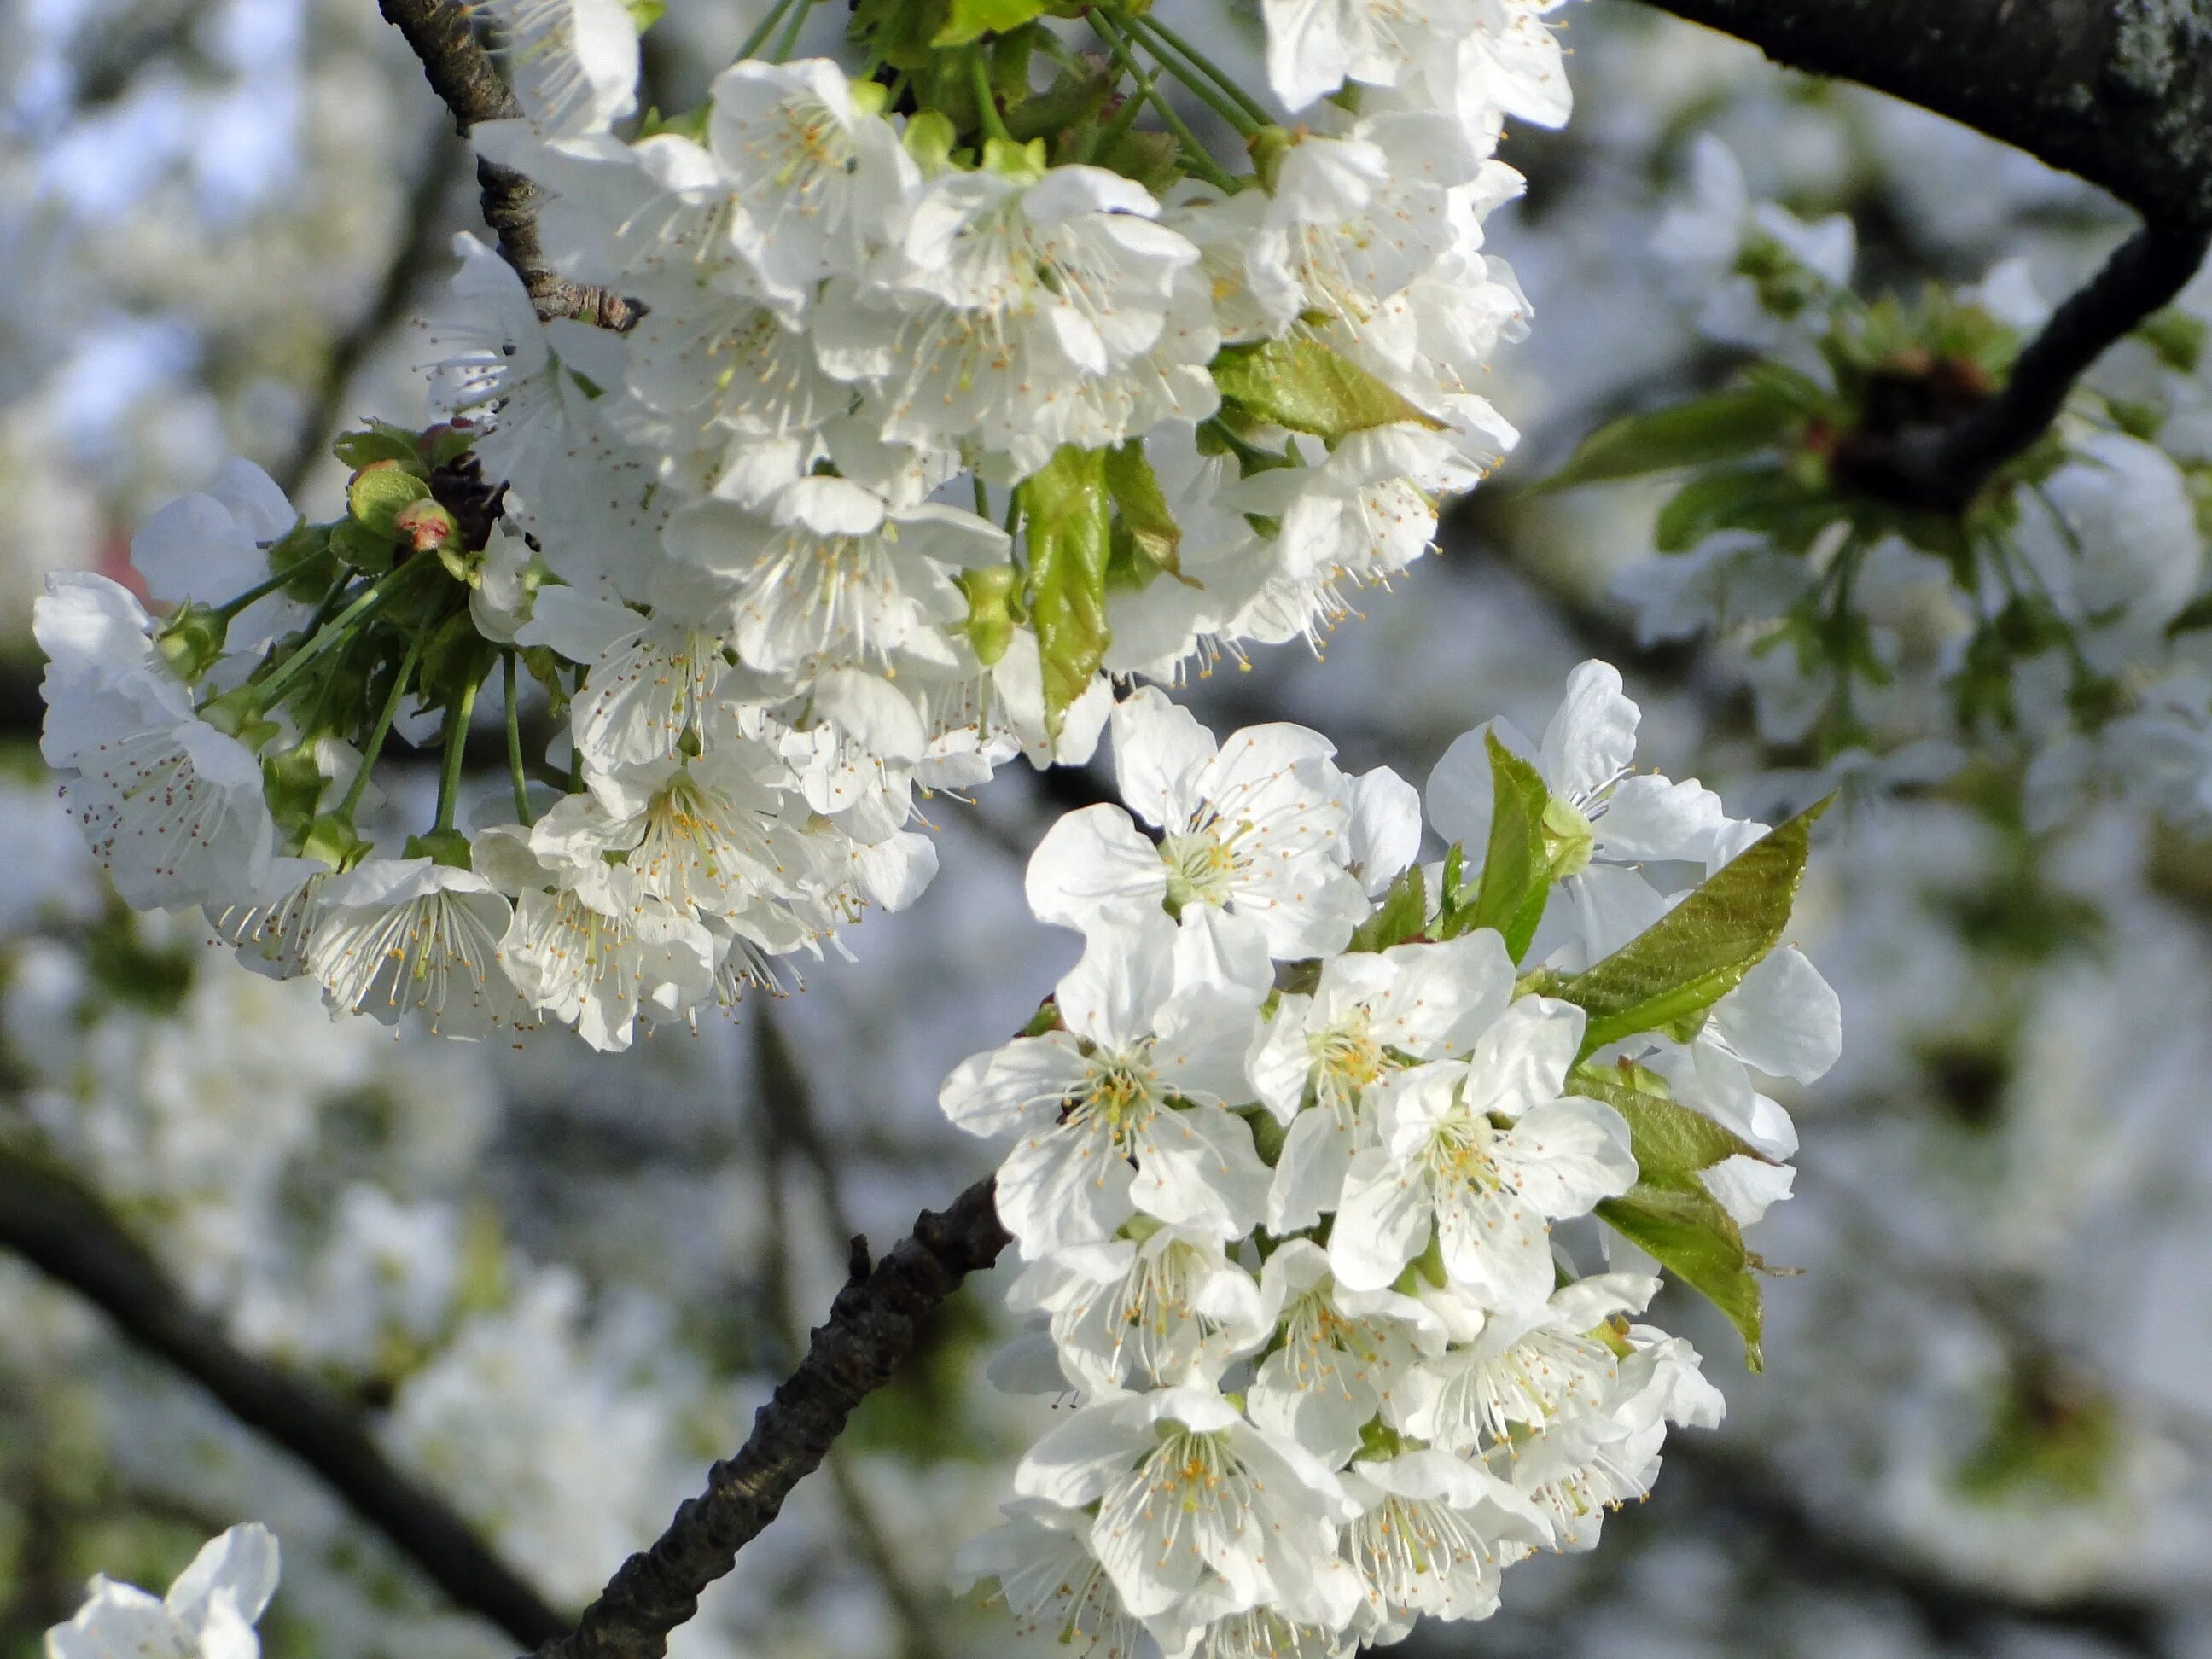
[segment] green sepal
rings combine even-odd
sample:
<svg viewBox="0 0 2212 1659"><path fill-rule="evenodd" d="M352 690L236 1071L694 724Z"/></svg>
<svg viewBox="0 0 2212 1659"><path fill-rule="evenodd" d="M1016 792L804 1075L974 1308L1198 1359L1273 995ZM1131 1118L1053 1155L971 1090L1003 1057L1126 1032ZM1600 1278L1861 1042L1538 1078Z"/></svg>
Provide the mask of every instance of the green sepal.
<svg viewBox="0 0 2212 1659"><path fill-rule="evenodd" d="M1698 1016L1737 985L1781 941L1806 865L1811 827L1832 799L1832 796L1784 823L1732 860L1649 929L1583 972L1561 980L1552 994L1583 1007L1589 1015L1581 1054L1638 1033L1663 1030Z"/></svg>
<svg viewBox="0 0 2212 1659"><path fill-rule="evenodd" d="M197 712L200 719L256 750L277 733L279 728L274 720L268 719L257 687L250 682L200 704Z"/></svg>
<svg viewBox="0 0 2212 1659"><path fill-rule="evenodd" d="M625 6L635 31L641 36L660 20L666 11L665 0L625 0Z"/></svg>
<svg viewBox="0 0 2212 1659"><path fill-rule="evenodd" d="M1056 743L1067 708L1089 689L1111 641L1104 605L1107 567L1111 550L1111 502L1105 476L1106 451L1064 445L1043 467L1017 487L1026 527L1030 580L1029 607L1040 650L1047 738Z"/></svg>
<svg viewBox="0 0 2212 1659"><path fill-rule="evenodd" d="M313 604L323 598L338 575L338 562L331 554L332 525L309 525L302 521L270 544L267 553L270 576L286 575L280 590L285 596L301 603Z"/></svg>
<svg viewBox="0 0 2212 1659"><path fill-rule="evenodd" d="M227 620L209 605L188 600L163 623L155 637L156 650L173 674L186 684L196 683L222 658L227 635Z"/></svg>
<svg viewBox="0 0 2212 1659"><path fill-rule="evenodd" d="M1615 420L1590 434L1565 464L1539 487L1552 490L1729 461L1778 444L1791 423L1803 412L1802 404L1782 386L1770 380Z"/></svg>
<svg viewBox="0 0 2212 1659"><path fill-rule="evenodd" d="M1224 403L1249 419L1319 436L1333 443L1358 431L1409 422L1435 429L1442 425L1415 404L1310 333L1302 330L1279 339L1224 347L1213 360L1211 371Z"/></svg>
<svg viewBox="0 0 2212 1659"><path fill-rule="evenodd" d="M1409 867L1387 893L1372 915L1356 930L1346 949L1350 951L1380 951L1421 937L1428 921L1428 898L1425 878L1422 867L1418 862Z"/></svg>
<svg viewBox="0 0 2212 1659"><path fill-rule="evenodd" d="M967 599L969 612L960 626L966 634L980 663L986 667L994 666L1003 657L1018 628L1021 574L1012 563L961 571L953 579Z"/></svg>
<svg viewBox="0 0 2212 1659"><path fill-rule="evenodd" d="M295 748L261 758L264 798L279 831L288 843L304 842L312 828L330 781L321 771L312 744L304 743Z"/></svg>
<svg viewBox="0 0 2212 1659"><path fill-rule="evenodd" d="M325 863L333 871L342 873L353 868L371 851L374 844L360 836L349 817L334 811L323 813L313 821L301 840L301 856Z"/></svg>
<svg viewBox="0 0 2212 1659"><path fill-rule="evenodd" d="M926 178L934 178L947 169L957 142L957 132L952 122L939 111L923 108L908 118L903 136L903 145Z"/></svg>
<svg viewBox="0 0 2212 1659"><path fill-rule="evenodd" d="M468 837L459 830L447 828L410 836L404 844L402 856L409 859L427 857L438 865L465 870L472 870L472 856Z"/></svg>

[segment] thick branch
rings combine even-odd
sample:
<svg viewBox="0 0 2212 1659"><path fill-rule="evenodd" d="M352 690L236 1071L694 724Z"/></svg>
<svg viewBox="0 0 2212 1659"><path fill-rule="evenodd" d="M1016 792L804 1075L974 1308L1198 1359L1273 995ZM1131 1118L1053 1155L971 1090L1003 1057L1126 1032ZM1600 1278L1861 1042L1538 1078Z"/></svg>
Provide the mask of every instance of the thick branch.
<svg viewBox="0 0 2212 1659"><path fill-rule="evenodd" d="M1996 471L2033 444L2060 411L2075 384L2104 352L2177 296L2204 259L2209 239L2201 230L2172 230L2153 222L2121 246L2095 278L2059 307L2045 329L2021 353L1999 392L1945 427L1910 428L1860 454L1838 457L1838 470L1850 484L1880 498L1942 513L1962 509Z"/></svg>
<svg viewBox="0 0 2212 1659"><path fill-rule="evenodd" d="M517 172L479 158L477 167L484 219L495 235L501 253L521 277L541 319L571 318L618 331L629 327L639 314L635 303L606 289L571 282L546 263L537 222L543 195L531 181ZM463 0L379 0L380 13L402 33L421 63L430 86L451 111L461 134L482 122L520 118L524 112L501 79L490 53L474 35Z"/></svg>
<svg viewBox="0 0 2212 1659"><path fill-rule="evenodd" d="M2212 0L1648 0L1661 9L1746 40L1785 66L1857 82L1957 120L2100 185L2133 207L2147 220L2178 229L2212 229Z"/></svg>
<svg viewBox="0 0 2212 1659"><path fill-rule="evenodd" d="M805 1359L757 1414L745 1447L709 1471L705 1493L684 1504L658 1542L623 1564L573 1634L538 1649L538 1659L659 1659L670 1632L694 1615L700 1594L732 1568L738 1551L775 1518L793 1486L823 1462L854 1408L914 1350L925 1322L970 1273L990 1267L1010 1241L995 1212L994 1183L988 1179L968 1188L944 1212L924 1212L913 1232L863 1277L856 1277L839 1293L826 1323L814 1331Z"/></svg>
<svg viewBox="0 0 2212 1659"><path fill-rule="evenodd" d="M567 1621L499 1559L442 1500L388 1462L354 1409L320 1385L285 1375L236 1349L214 1321L193 1308L155 1260L90 1198L25 1160L0 1153L0 1243L105 1311L129 1340L171 1364L200 1384L238 1420L292 1454L317 1474L459 1606L488 1619L520 1643L540 1643L567 1627Z"/></svg>
<svg viewBox="0 0 2212 1659"><path fill-rule="evenodd" d="M1995 397L1947 426L1906 431L1850 457L1846 477L1877 498L1942 513L1961 509L1996 471L2031 446L2058 412L2073 385L2104 351L2181 291L2212 243L2212 0L1648 0L1658 8L1746 40L1785 66L1857 82L1959 121L2101 186L2136 210L2146 224L2090 285L2062 307Z"/></svg>

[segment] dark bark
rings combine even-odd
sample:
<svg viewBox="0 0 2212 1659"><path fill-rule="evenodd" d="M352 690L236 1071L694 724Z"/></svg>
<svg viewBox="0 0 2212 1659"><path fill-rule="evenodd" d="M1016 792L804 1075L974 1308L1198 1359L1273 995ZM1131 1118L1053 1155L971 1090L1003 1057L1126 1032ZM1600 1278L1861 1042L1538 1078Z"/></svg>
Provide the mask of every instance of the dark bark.
<svg viewBox="0 0 2212 1659"><path fill-rule="evenodd" d="M1951 514L1966 506L1996 471L2033 445L2060 410L2071 387L2105 350L2174 298L2202 263L2212 237L2212 0L1648 0L1658 9L1747 40L1784 66L1860 83L1960 122L2102 187L2140 213L2145 226L2024 351L2004 386L1978 407L1946 425L1907 430L1854 455L1845 477L1865 493L1911 507Z"/></svg>
<svg viewBox="0 0 2212 1659"><path fill-rule="evenodd" d="M570 318L618 331L630 327L640 313L633 302L605 289L571 282L547 264L537 226L543 193L523 174L479 158L477 166L483 217L495 234L501 253L520 276L541 319ZM462 135L482 122L519 118L523 111L500 76L492 55L472 33L467 7L459 0L379 0L380 13L401 32L423 67L426 79L453 115Z"/></svg>
<svg viewBox="0 0 2212 1659"><path fill-rule="evenodd" d="M1746 40L1785 66L1863 84L1959 121L2103 187L2151 222L2177 230L2212 230L2212 0L1648 0L1661 9Z"/></svg>
<svg viewBox="0 0 2212 1659"><path fill-rule="evenodd" d="M813 1332L804 1361L757 1415L751 1437L738 1453L709 1470L705 1492L683 1504L658 1542L624 1563L572 1634L537 1649L538 1659L659 1659L671 1632L694 1616L701 1593L732 1569L741 1547L773 1522L798 1480L821 1465L860 1401L884 1383L915 1347L924 1323L969 1274L990 1267L1010 1241L995 1212L994 1182L988 1179L968 1188L944 1212L923 1212L911 1235L839 1293L826 1322Z"/></svg>
<svg viewBox="0 0 2212 1659"><path fill-rule="evenodd" d="M360 1413L330 1389L258 1361L233 1346L215 1321L194 1308L152 1256L93 1200L60 1177L12 1155L0 1154L0 1243L104 1311L129 1341L169 1363L207 1390L234 1419L298 1458L459 1606L491 1621L520 1644L540 1643L568 1628L568 1621L500 1559L442 1499L393 1465L375 1443Z"/></svg>

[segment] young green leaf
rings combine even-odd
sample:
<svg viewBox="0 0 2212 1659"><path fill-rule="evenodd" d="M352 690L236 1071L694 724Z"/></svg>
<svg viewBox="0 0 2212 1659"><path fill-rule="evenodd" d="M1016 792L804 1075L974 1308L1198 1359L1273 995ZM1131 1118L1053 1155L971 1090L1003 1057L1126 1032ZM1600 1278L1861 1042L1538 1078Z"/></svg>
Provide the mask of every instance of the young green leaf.
<svg viewBox="0 0 2212 1659"><path fill-rule="evenodd" d="M1374 914L1356 930L1346 949L1351 951L1380 951L1420 936L1426 924L1428 908L1425 878L1419 863L1411 866L1390 889Z"/></svg>
<svg viewBox="0 0 2212 1659"><path fill-rule="evenodd" d="M1759 1260L1744 1247L1740 1229L1717 1201L1700 1188L1692 1191L1641 1181L1624 1196L1599 1202L1595 1213L1668 1270L1715 1304L1745 1339L1747 1366L1754 1372L1762 1370L1763 1297L1756 1273Z"/></svg>
<svg viewBox="0 0 2212 1659"><path fill-rule="evenodd" d="M1107 568L1111 550L1111 500L1106 480L1106 451L1065 446L1041 469L1018 487L1026 526L1030 586L1030 608L1041 653L1047 735L1056 741L1067 708L1089 687L1111 641L1104 609Z"/></svg>
<svg viewBox="0 0 2212 1659"><path fill-rule="evenodd" d="M1701 1182L1698 1173L1733 1156L1765 1157L1723 1125L1672 1100L1662 1079L1638 1067L1602 1068L1584 1064L1570 1077L1569 1091L1601 1101L1620 1113L1629 1126L1639 1180L1627 1194L1599 1204L1596 1213L1726 1314L1745 1340L1748 1368L1760 1370L1763 1297L1757 1274L1764 1264L1744 1246L1740 1226Z"/></svg>
<svg viewBox="0 0 2212 1659"><path fill-rule="evenodd" d="M1672 554L1689 551L1717 532L1735 526L1747 512L1780 501L1790 493L1781 469L1769 464L1724 470L1694 477L1682 486L1661 508L1654 527L1654 545L1660 553Z"/></svg>
<svg viewBox="0 0 2212 1659"><path fill-rule="evenodd" d="M1140 589L1162 573L1184 581L1179 562L1181 528L1168 505L1140 441L1132 441L1105 451L1105 478L1122 533L1116 535L1115 585Z"/></svg>
<svg viewBox="0 0 2212 1659"><path fill-rule="evenodd" d="M1811 826L1828 804L1826 799L1777 828L1731 861L1650 929L1590 968L1562 981L1555 994L1584 1008L1589 1015L1583 1054L1632 1035L1676 1026L1698 1016L1735 987L1773 949L1786 927L1806 862Z"/></svg>
<svg viewBox="0 0 2212 1659"><path fill-rule="evenodd" d="M1473 903L1456 911L1444 931L1449 938L1480 927L1492 927L1504 936L1510 957L1516 963L1528 949L1543 914L1552 883L1552 862L1542 821L1550 797L1547 787L1532 764L1504 746L1492 732L1486 739L1492 769L1493 811L1483 866Z"/></svg>
<svg viewBox="0 0 2212 1659"><path fill-rule="evenodd" d="M1799 411L1798 404L1771 381L1714 394L1614 421L1592 434L1559 471L1540 486L1553 490L1734 459L1776 444Z"/></svg>
<svg viewBox="0 0 2212 1659"><path fill-rule="evenodd" d="M1005 33L1032 21L1048 10L1048 0L951 0L947 20L933 38L931 44L939 48L969 45L988 33Z"/></svg>
<svg viewBox="0 0 2212 1659"><path fill-rule="evenodd" d="M1440 424L1408 399L1309 333L1297 332L1283 338L1224 348L1214 360L1211 369L1224 401L1252 420L1319 436L1334 442L1359 430L1408 422L1435 428Z"/></svg>

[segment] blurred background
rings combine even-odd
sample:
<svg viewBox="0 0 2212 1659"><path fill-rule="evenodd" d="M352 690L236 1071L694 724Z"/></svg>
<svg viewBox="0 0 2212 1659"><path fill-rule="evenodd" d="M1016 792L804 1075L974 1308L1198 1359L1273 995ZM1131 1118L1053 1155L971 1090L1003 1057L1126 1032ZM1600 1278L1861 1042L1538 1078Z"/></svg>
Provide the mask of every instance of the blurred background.
<svg viewBox="0 0 2212 1659"><path fill-rule="evenodd" d="M40 773L31 602L49 568L123 569L135 526L240 453L321 511L341 499L329 434L359 415L418 417L416 312L451 271L450 234L477 222L465 151L370 0L0 0L0 1147L64 1160L244 1349L331 1383L557 1604L579 1607L732 1448L842 1281L852 1234L885 1247L993 1162L938 1115L936 1079L1021 1024L1074 950L1022 908L1021 861L1073 786L1010 769L975 802L932 801L944 873L914 910L868 922L793 996L607 1061L565 1040L511 1052L326 1021L312 986L256 979L206 946L202 921L133 918L104 891ZM2117 809L2032 839L2017 778L1982 768L1945 787L1864 794L1827 820L1795 935L1842 994L1844 1062L1790 1103L1804 1134L1796 1194L1753 1235L1776 1278L1761 1376L1710 1310L1670 1291L1663 1322L1693 1333L1730 1405L1723 1431L1676 1436L1656 1498L1612 1521L1598 1553L1516 1568L1495 1621L1424 1631L1422 1656L2212 1656L2212 889L2199 848ZM1508 135L1529 193L1494 222L1538 315L1493 391L1525 441L1396 592L1371 592L1327 647L1224 665L1192 695L1216 727L1285 717L1327 730L1352 770L1389 763L1418 782L1457 732L1496 714L1538 731L1575 662L1611 658L1646 708L1644 762L1720 788L1734 812L1769 812L1814 788L1799 757L1763 747L1741 681L1613 597L1650 558L1655 492L1630 486L1538 497L1525 490L1601 421L1717 380L1731 363L1692 326L1698 300L1649 250L1701 134L1727 142L1756 194L1856 224L1864 291L1977 282L2007 258L2061 295L2127 228L2094 192L1917 110L1777 72L1749 50L1617 0L1565 11L1578 111L1565 132ZM264 1632L276 1656L497 1656L513 1644L457 1613L320 1486L67 1291L0 1256L0 1655L31 1655L96 1569L159 1588L211 1531L250 1516L282 1534L285 1584ZM972 1285L678 1642L686 1657L1018 1655L1003 1613L948 1586L953 1547L991 1522L1015 1455L1049 1408L994 1394L982 1372L1001 1329L999 1274ZM744 32L734 9L677 0L646 39L647 105L690 107Z"/></svg>

